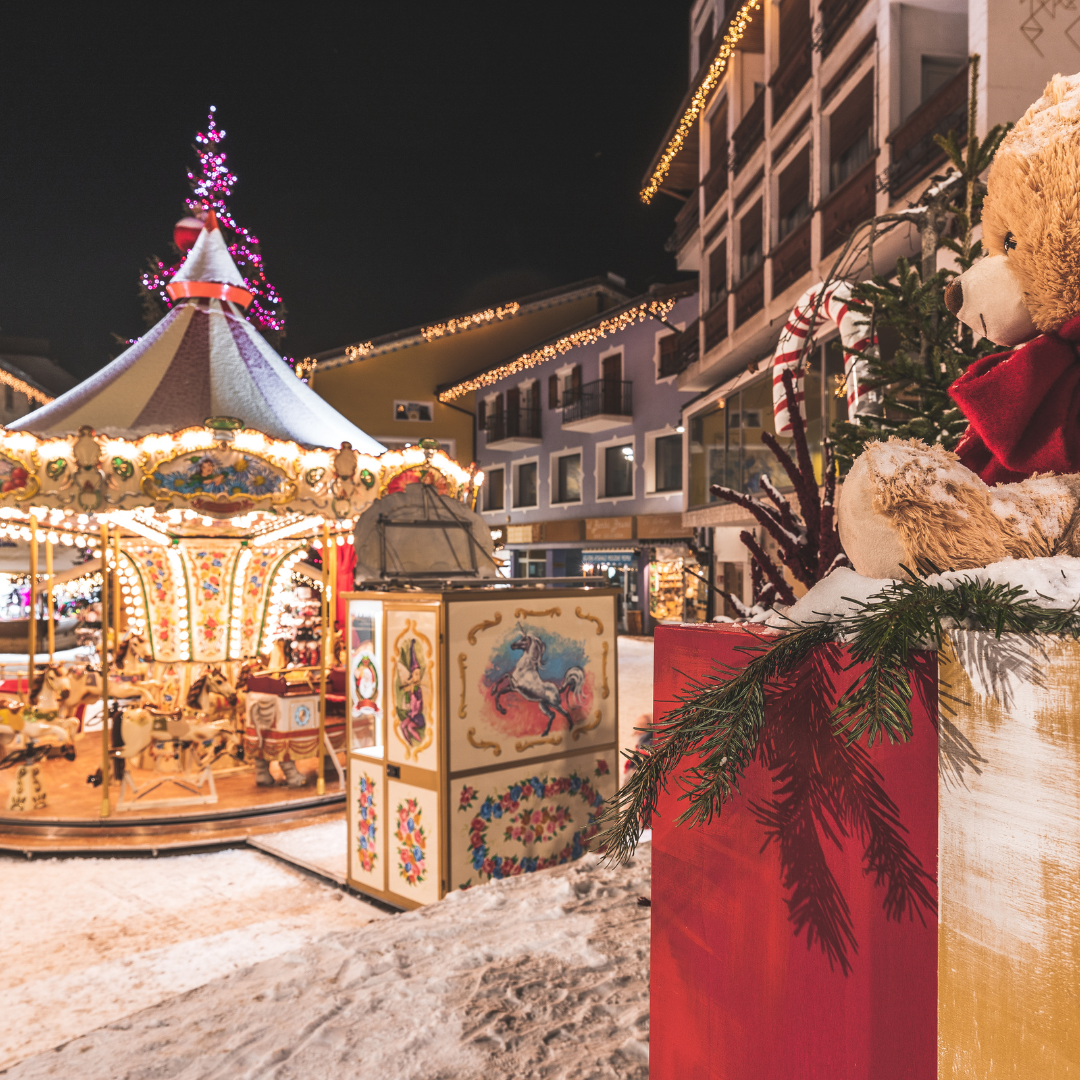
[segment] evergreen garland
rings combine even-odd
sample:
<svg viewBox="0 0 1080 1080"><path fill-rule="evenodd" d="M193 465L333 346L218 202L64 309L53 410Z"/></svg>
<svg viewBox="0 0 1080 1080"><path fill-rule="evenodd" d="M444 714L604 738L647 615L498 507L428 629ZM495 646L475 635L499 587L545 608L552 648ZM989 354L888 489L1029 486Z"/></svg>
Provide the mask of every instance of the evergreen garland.
<svg viewBox="0 0 1080 1080"><path fill-rule="evenodd" d="M777 637L763 635L757 644L742 647L750 659L743 668L717 663L714 678L692 681L675 709L649 726L653 743L645 749L623 751L632 766L625 784L606 806L599 842L610 861L625 861L634 853L642 830L649 827L661 792L685 755L694 755L695 763L684 774L680 799L688 804L675 824L707 824L739 788L737 784L756 753L765 718L765 688L796 671L814 648L833 643L846 643L850 653L850 668L867 665L852 686L842 695L832 714L834 737L847 742L907 741L912 733L910 673L912 653L919 650L941 651L948 629L986 630L999 637L1004 633L1080 637L1080 606L1052 610L1038 605L1022 587L965 579L945 585L915 578L891 584L865 602L857 601L858 611L834 621L797 626Z"/></svg>

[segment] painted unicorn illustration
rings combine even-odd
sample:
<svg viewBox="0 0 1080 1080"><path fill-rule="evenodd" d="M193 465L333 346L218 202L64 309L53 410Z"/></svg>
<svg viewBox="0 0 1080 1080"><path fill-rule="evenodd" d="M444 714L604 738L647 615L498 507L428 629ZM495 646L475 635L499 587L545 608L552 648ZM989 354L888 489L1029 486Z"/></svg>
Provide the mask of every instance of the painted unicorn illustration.
<svg viewBox="0 0 1080 1080"><path fill-rule="evenodd" d="M536 702L548 719L543 735L547 736L558 713L567 719L569 728L573 728L573 719L562 701L565 693L568 707L573 696L579 696L585 680L585 673L580 666L569 667L560 683L543 679L540 672L546 647L544 642L531 631L523 630L521 636L511 643L511 648L523 654L512 670L500 678L492 691L495 707L506 716L507 711L500 700L506 694L515 692L527 701Z"/></svg>

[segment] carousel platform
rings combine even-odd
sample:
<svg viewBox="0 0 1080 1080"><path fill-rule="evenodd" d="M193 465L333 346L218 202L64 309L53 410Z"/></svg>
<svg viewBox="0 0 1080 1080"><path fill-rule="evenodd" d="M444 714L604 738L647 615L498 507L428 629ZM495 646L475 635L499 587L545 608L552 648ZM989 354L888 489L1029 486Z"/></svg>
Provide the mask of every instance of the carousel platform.
<svg viewBox="0 0 1080 1080"><path fill-rule="evenodd" d="M0 771L0 853L33 855L64 855L151 854L213 848L246 842L301 827L332 822L343 817L345 794L332 774L326 777L326 795L315 795L316 760L296 762L299 770L310 777L306 787L257 787L251 768L215 774L217 803L155 807L152 799L132 810L118 811L119 785L114 782L110 788L112 812L108 818L100 817L102 790L86 782L100 763L100 731L76 736L76 760L49 759L41 763L41 779L48 798L44 809L19 812L6 810L8 792L15 779L15 768Z"/></svg>

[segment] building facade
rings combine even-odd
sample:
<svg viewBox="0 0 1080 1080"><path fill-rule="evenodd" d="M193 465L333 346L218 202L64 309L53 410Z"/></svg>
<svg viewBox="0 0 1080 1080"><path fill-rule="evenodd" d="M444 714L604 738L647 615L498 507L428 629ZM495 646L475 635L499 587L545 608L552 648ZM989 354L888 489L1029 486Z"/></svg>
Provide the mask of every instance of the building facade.
<svg viewBox="0 0 1080 1080"><path fill-rule="evenodd" d="M679 269L699 274L699 309L676 347L677 387L695 395L684 411L684 525L709 530L715 557L714 576L749 599L749 576L739 533L754 522L741 509L716 501L708 489L717 482L755 495L763 473L775 474L775 462L761 442L762 431L773 431L770 356L791 308L805 289L835 273L852 281L893 266L898 256L919 252L919 234L911 225L895 228L845 254L849 237L869 218L915 206L930 177L946 164L934 135L966 130L970 54L982 56L976 94L980 137L994 124L1017 119L1055 73L1080 69L1080 35L1060 5L999 3L994 0L769 0L697 0L689 25L690 86L642 181L643 201L673 196L683 202L668 246ZM833 421L845 415L842 359L826 333L812 359L806 384L809 436L819 444Z"/></svg>
<svg viewBox="0 0 1080 1080"><path fill-rule="evenodd" d="M694 576L694 530L683 523L683 441L680 412L694 392L679 388L671 363L675 345L698 312L695 284L658 287L540 344L528 353L502 358L499 363L441 388L440 395L451 401L472 388L478 434L478 460L486 475L480 510L505 548L513 575L530 579L601 574L622 585L621 625L632 632L648 632L650 619L684 619L688 604L695 617L704 617L708 591L708 568Z"/></svg>
<svg viewBox="0 0 1080 1080"><path fill-rule="evenodd" d="M0 335L0 425L6 426L75 386L77 380L48 357L49 341L44 339Z"/></svg>

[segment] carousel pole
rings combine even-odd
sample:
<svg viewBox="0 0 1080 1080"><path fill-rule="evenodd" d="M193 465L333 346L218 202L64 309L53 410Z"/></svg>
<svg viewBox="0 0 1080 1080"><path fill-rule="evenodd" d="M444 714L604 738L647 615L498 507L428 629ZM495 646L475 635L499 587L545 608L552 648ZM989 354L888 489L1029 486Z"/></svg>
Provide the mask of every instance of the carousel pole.
<svg viewBox="0 0 1080 1080"><path fill-rule="evenodd" d="M329 555L329 524L324 519L322 542L322 587L320 659L320 690L318 752L317 765L317 795L325 794L325 757L326 749L325 726L328 648L327 643L327 624L329 581L328 567Z"/></svg>
<svg viewBox="0 0 1080 1080"><path fill-rule="evenodd" d="M37 641L36 629L37 583L38 552L37 529L38 521L36 515L31 514L29 526L30 530L30 566L29 570L30 584L29 614L28 625L28 672L27 707L29 707L35 673L35 664Z"/></svg>
<svg viewBox="0 0 1080 1080"><path fill-rule="evenodd" d="M102 706L102 796L101 817L108 817L111 811L109 798L111 733L109 711L108 678L108 555L109 525L103 522L101 526L101 558L102 579L100 604L101 610L101 640L100 651L102 682L101 694Z"/></svg>
<svg viewBox="0 0 1080 1080"><path fill-rule="evenodd" d="M55 641L54 596L53 592L54 586L53 545L46 537L46 546L45 550L46 560L47 592L48 636L48 648L50 665L54 662Z"/></svg>
<svg viewBox="0 0 1080 1080"><path fill-rule="evenodd" d="M119 646L119 635L121 623L121 594L119 570L120 566L120 549L119 545L120 535L119 527L114 526L113 531L113 580L112 584L113 614L112 624L116 645Z"/></svg>

